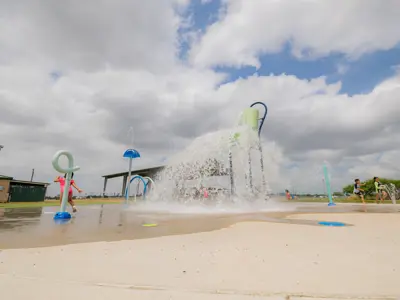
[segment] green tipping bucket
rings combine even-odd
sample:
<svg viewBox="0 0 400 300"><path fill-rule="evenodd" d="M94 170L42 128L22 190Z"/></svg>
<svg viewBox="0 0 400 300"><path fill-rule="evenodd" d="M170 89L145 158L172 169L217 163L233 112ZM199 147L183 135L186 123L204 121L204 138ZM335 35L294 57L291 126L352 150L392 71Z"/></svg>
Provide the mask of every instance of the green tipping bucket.
<svg viewBox="0 0 400 300"><path fill-rule="evenodd" d="M247 125L253 129L253 130L257 131L258 129L259 114L259 110L255 108L250 108L252 107L248 108L247 108L243 111L242 116L240 121L240 125Z"/></svg>

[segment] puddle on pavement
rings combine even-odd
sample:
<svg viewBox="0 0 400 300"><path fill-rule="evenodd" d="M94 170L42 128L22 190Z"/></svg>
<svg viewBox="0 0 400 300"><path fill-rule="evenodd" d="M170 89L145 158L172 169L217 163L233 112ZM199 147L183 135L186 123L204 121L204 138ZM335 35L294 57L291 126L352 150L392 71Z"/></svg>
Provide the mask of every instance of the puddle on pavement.
<svg viewBox="0 0 400 300"><path fill-rule="evenodd" d="M138 239L212 231L228 227L238 222L251 221L280 223L317 226L319 221L295 219L286 219L286 215L315 213L352 213L356 212L379 213L389 213L400 212L397 207L389 205L373 206L365 208L361 205L339 205L335 207L329 207L319 204L298 204L291 209L287 206L285 212L269 212L233 214L186 214L158 213L130 210L126 210L120 205L81 206L79 211L68 223L61 225L54 223L53 217L58 207L7 209L0 209L0 249L19 248L29 248L77 243L103 241L112 241ZM144 227L143 224L156 224L158 226Z"/></svg>

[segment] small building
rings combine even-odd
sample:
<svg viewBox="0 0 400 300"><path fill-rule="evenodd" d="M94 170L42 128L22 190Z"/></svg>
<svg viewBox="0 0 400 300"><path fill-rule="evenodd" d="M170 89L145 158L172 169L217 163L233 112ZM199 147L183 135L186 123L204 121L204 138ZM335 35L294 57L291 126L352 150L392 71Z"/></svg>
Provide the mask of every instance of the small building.
<svg viewBox="0 0 400 300"><path fill-rule="evenodd" d="M8 176L0 175L0 203L8 202L9 197L9 193L10 181L14 178Z"/></svg>
<svg viewBox="0 0 400 300"><path fill-rule="evenodd" d="M48 183L16 180L12 177L0 175L0 203L11 202L40 202L44 201L47 190Z"/></svg>

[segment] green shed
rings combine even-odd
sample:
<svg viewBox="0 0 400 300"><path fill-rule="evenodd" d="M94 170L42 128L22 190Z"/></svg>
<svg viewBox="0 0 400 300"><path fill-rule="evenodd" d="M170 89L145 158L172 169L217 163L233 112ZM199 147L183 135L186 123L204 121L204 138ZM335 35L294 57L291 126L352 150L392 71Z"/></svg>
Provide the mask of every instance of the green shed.
<svg viewBox="0 0 400 300"><path fill-rule="evenodd" d="M15 180L11 180L10 185L9 194L10 192L9 202L41 202L45 200L48 183L35 182Z"/></svg>

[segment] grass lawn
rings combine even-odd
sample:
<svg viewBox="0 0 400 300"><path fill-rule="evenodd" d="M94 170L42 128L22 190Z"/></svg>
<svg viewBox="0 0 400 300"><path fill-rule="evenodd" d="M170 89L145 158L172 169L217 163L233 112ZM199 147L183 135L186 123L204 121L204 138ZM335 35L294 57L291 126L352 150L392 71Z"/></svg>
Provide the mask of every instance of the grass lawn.
<svg viewBox="0 0 400 300"><path fill-rule="evenodd" d="M21 208L40 207L55 206L59 206L60 204L58 200L47 200L43 202L26 202L4 203L0 203L0 208ZM122 203L125 199L117 198L100 198L96 199L79 199L74 200L77 206L91 205L106 204L118 204ZM327 203L330 201L326 198L315 198L301 197L301 198L290 200L287 202L308 203ZM355 197L351 197L347 198L334 198L334 203L362 203L360 199ZM365 203L375 203L375 199L367 199ZM391 200L385 200L384 203L391 204ZM286 199L283 201L287 201Z"/></svg>
<svg viewBox="0 0 400 300"><path fill-rule="evenodd" d="M291 202L303 202L322 203L327 203L329 202L328 198L313 198L303 197L305 198L300 197L299 199L289 200ZM334 198L333 201L335 203L362 203L361 199L357 197L350 197L346 198L342 197L344 198ZM365 199L366 203L376 203L375 198L373 199ZM383 203L392 204L391 200L386 199Z"/></svg>
<svg viewBox="0 0 400 300"><path fill-rule="evenodd" d="M0 208L23 208L40 207L55 206L59 206L60 204L59 200L47 200L43 202L30 202L0 203ZM119 204L123 202L123 199L115 198L101 198L97 199L78 199L74 200L77 206L89 205L104 204Z"/></svg>

